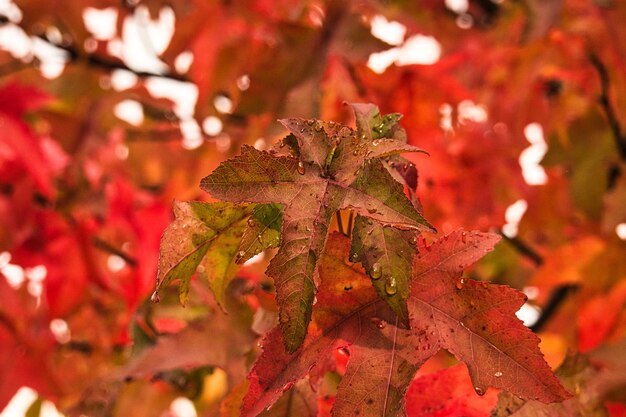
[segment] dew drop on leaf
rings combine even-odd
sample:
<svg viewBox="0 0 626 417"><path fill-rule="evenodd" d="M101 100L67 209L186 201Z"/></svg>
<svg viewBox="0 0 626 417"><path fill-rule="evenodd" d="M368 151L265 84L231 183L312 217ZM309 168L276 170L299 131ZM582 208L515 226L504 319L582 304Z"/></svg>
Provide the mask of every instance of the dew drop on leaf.
<svg viewBox="0 0 626 417"><path fill-rule="evenodd" d="M160 297L158 291L154 291L151 296L150 299L153 303L159 303L160 301Z"/></svg>
<svg viewBox="0 0 626 417"><path fill-rule="evenodd" d="M354 263L358 262L360 259L358 254L357 253L353 253L350 257L350 261Z"/></svg>
<svg viewBox="0 0 626 417"><path fill-rule="evenodd" d="M380 264L381 263L375 262L377 263L374 263L370 271L370 275L371 279L375 280L379 279L382 275L382 268Z"/></svg>
<svg viewBox="0 0 626 417"><path fill-rule="evenodd" d="M416 245L417 243L417 238L416 236L412 236L409 241L410 244L412 245Z"/></svg>
<svg viewBox="0 0 626 417"><path fill-rule="evenodd" d="M247 221L248 226L251 227L255 227L256 225L256 220L252 218L249 218Z"/></svg>
<svg viewBox="0 0 626 417"><path fill-rule="evenodd" d="M392 276L390 277L389 277L385 283L385 291L387 295L392 296L397 293L397 288L396 279Z"/></svg>
<svg viewBox="0 0 626 417"><path fill-rule="evenodd" d="M305 167L302 161L299 161L298 164L297 170L300 175L304 175L305 173Z"/></svg>
<svg viewBox="0 0 626 417"><path fill-rule="evenodd" d="M459 290L461 290L463 287L465 283L465 279L462 277L458 279L456 283L456 288Z"/></svg>
<svg viewBox="0 0 626 417"><path fill-rule="evenodd" d="M503 374L502 372L498 371L494 373L494 376L498 378L502 376Z"/></svg>
<svg viewBox="0 0 626 417"><path fill-rule="evenodd" d="M235 261L236 264L240 264L244 262L244 258L246 253L242 250L243 251L239 251L237 254Z"/></svg>
<svg viewBox="0 0 626 417"><path fill-rule="evenodd" d="M474 386L474 389L477 394L477 395L482 396L485 394L485 390L480 387L476 386L475 388Z"/></svg>
<svg viewBox="0 0 626 417"><path fill-rule="evenodd" d="M343 347L341 347L337 349L337 351L338 353L344 356L350 356L350 353L347 348Z"/></svg>
<svg viewBox="0 0 626 417"><path fill-rule="evenodd" d="M461 235L461 239L463 243L466 243L467 239L467 234L466 232L462 232Z"/></svg>

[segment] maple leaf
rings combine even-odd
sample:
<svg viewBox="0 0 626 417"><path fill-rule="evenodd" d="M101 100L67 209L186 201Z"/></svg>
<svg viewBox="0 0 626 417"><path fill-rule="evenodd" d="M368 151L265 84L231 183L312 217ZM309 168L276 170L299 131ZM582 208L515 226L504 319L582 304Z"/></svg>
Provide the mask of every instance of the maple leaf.
<svg viewBox="0 0 626 417"><path fill-rule="evenodd" d="M191 278L203 261L203 270L202 274L208 281L218 303L222 304L224 292L237 269L236 260L249 217L253 212L253 206L238 206L228 203L181 202L177 200L174 204L175 220L167 227L162 237L156 289L154 297L158 297L158 291L166 286L174 279L180 279L179 290L180 302L184 305L188 295Z"/></svg>
<svg viewBox="0 0 626 417"><path fill-rule="evenodd" d="M488 385L504 388L519 396L550 402L566 399L569 395L558 382L543 359L538 347L538 339L514 316L524 295L507 287L472 281L461 281L461 270L488 252L499 239L498 235L458 231L444 237L425 250L426 254L415 260L408 306L412 329L401 328L397 315L376 294L363 270L347 260L349 240L338 234L331 234L320 264L321 284L313 322L302 346L291 354L282 349L282 333L276 328L262 340L263 350L248 377L250 386L242 407L242 415L254 415L272 404L286 388L304 376L326 356L339 349L349 355L346 372L339 386L333 409L333 416L404 416L404 395L417 370L428 359L442 348L448 349L468 365L474 389L479 394L485 394ZM490 331L495 325L498 330Z"/></svg>
<svg viewBox="0 0 626 417"><path fill-rule="evenodd" d="M526 299L523 293L506 286L489 284L461 278L463 269L480 258L499 241L499 235L474 232L456 231L440 239L424 250L414 263L414 272L408 304L411 325L428 331L435 335L439 344L467 364L476 392L482 396L489 386L504 389L518 396L548 402L562 401L570 396L558 381L545 361L538 347L539 338L526 327L515 315Z"/></svg>
<svg viewBox="0 0 626 417"><path fill-rule="evenodd" d="M237 329L233 332L233 322L228 317L218 311L214 316L207 319L197 320L188 324L185 328L177 333L159 337L154 345L146 348L128 362L119 372L119 377L123 379L129 377L134 378L169 370L182 369L187 370L207 365L219 367L226 371L232 382L238 380L243 376L245 370L244 357L251 347L254 340L254 334ZM181 350L179 346L187 346L186 350Z"/></svg>
<svg viewBox="0 0 626 417"><path fill-rule="evenodd" d="M300 159L259 151L252 147L244 146L240 156L222 163L213 173L202 180L201 188L218 198L239 203L279 203L284 205L281 235L282 245L266 271L275 280L278 303L280 307L279 321L285 336L284 343L288 352L294 352L304 339L311 314L317 276L317 262L323 251L332 217L338 209L350 208L383 224L405 229L432 230L432 226L416 211L404 194L402 186L396 182L378 159L372 159L395 153L420 150L393 139L378 139L380 143L359 139L353 129L331 122L323 122L312 120L289 119L283 121L297 139Z"/></svg>
<svg viewBox="0 0 626 417"><path fill-rule="evenodd" d="M353 237L351 251L351 260L360 261L370 276L374 287L381 298L387 301L392 310L398 314L400 321L403 325L408 326L408 313L406 303L409 293L409 285L413 259L417 253L415 246L416 240L416 235L414 231L408 231L385 227L379 223L373 222L360 215L357 215L352 233ZM371 104L352 104L356 119L358 135L369 143L375 143L385 137L390 137L401 143L406 143L406 133L398 123L402 115L393 114L381 116L377 107ZM405 184L411 193L415 188L417 179L415 171L415 182L412 181L410 168L415 170L415 166L407 162L397 155L393 155L395 160L390 162L391 173L397 174L394 178L399 178L401 183ZM416 205L412 197L412 204Z"/></svg>
<svg viewBox="0 0 626 417"><path fill-rule="evenodd" d="M315 311L315 321L311 327L304 343L293 355L283 349L283 336L278 327L268 333L262 342L263 350L248 377L250 386L242 404L242 415L253 416L274 403L293 383L306 375L315 366L337 349L350 355L347 371L340 385L333 409L334 416L353 415L356 409L364 416L384 416L395 415L402 407L404 393L418 367L437 351L432 351L433 344L427 349L416 350L412 340L419 340L429 346L429 337L425 332L403 329L396 326L397 317L376 294L362 269L346 259L350 243L345 236L334 232L330 237L320 263L321 284Z"/></svg>
<svg viewBox="0 0 626 417"><path fill-rule="evenodd" d="M416 417L427 415L440 416L454 416L481 417L489 415L497 401L498 393L492 390L482 397L472 395L474 389L468 376L466 366L459 364L433 373L421 375L415 378L407 391L406 398L406 410L407 416Z"/></svg>

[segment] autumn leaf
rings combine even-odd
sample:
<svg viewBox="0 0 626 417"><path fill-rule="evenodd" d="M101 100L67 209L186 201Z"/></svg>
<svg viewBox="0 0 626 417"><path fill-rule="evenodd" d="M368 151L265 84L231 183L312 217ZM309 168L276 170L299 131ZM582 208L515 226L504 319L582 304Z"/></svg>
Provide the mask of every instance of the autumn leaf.
<svg viewBox="0 0 626 417"><path fill-rule="evenodd" d="M605 407L607 402L616 397L616 393L621 393L626 382L626 361L623 353L626 346L625 340L623 339L617 343L607 345L586 354L576 353L570 353L558 368L555 373L563 385L573 392L574 396L560 403L547 404L534 400L523 401L507 392L500 393L497 404L492 413L491 417L502 417L515 416L519 417L552 416L574 417L581 416L606 416L607 412ZM617 397L623 399L623 395L617 394Z"/></svg>
<svg viewBox="0 0 626 417"><path fill-rule="evenodd" d="M360 261L372 280L372 284L381 298L385 300L398 316L401 323L408 327L408 315L406 301L409 295L409 284L412 268L412 262L417 252L415 247L416 235L414 231L407 231L383 226L357 214L352 234L353 238L350 252L353 260ZM406 133L398 123L402 115L393 114L381 116L377 107L371 104L352 104L356 119L357 134L371 143L375 143L385 137L390 137L401 143L406 143ZM411 197L417 185L417 174L414 166L398 155L394 155L389 164L389 172L399 182L405 184ZM411 177L411 168L415 173L415 177ZM417 207L412 197L412 204Z"/></svg>
<svg viewBox="0 0 626 417"><path fill-rule="evenodd" d="M310 319L317 277L317 262L322 254L332 217L338 209L350 208L383 224L405 229L428 230L432 228L414 208L404 194L401 185L396 182L377 159L368 159L402 152L419 150L392 139L384 139L380 144L359 139L352 129L331 122L307 121L291 119L283 122L290 128L298 141L300 158L277 156L248 147L243 147L241 155L222 164L210 175L202 180L201 187L215 197L239 203L279 203L284 205L280 250L270 263L267 272L276 282L277 300L280 307L279 320L285 336L285 348L293 353L304 339Z"/></svg>
<svg viewBox="0 0 626 417"><path fill-rule="evenodd" d="M406 302L409 296L409 285L411 277L413 258L417 255L416 242L416 233L383 226L362 216L357 216L353 231L352 246L350 250L352 260L361 262L366 271L368 271L372 284L381 298L386 301L396 314L403 325L408 326L408 313Z"/></svg>
<svg viewBox="0 0 626 417"><path fill-rule="evenodd" d="M248 227L245 230L240 242L235 261L238 263L242 263L262 251L271 247L278 247L280 243L280 230L282 223L282 208L275 204L260 204L255 206L247 222Z"/></svg>
<svg viewBox="0 0 626 417"><path fill-rule="evenodd" d="M347 259L349 240L336 232L331 235L320 263L321 284L315 311L315 319L302 346L291 355L283 349L282 333L277 328L268 333L262 342L263 352L256 362L249 376L250 388L243 402L242 415L254 416L272 404L296 381L303 377L325 358L339 349L350 357L346 374L339 386L333 409L333 416L353 415L357 411L364 416L392 416L403 410L403 399L405 391L418 367L435 353L435 344L429 342L429 336L425 332L402 329L397 326L397 317L376 294L363 270ZM415 343L423 343L416 350Z"/></svg>
<svg viewBox="0 0 626 417"><path fill-rule="evenodd" d="M518 396L552 402L566 399L569 395L558 382L539 351L537 338L516 318L515 313L523 301L523 295L507 287L461 279L462 270L483 256L499 239L498 235L457 231L424 248L425 254L415 260L408 305L412 328L404 329L399 324L399 317L375 294L366 275L346 258L349 244L346 238L338 234L332 234L320 264L321 285L315 311L314 322L304 343L295 353L289 354L281 349L281 333L275 328L263 340L263 351L249 375L250 387L242 409L244 415L253 415L274 402L285 388L308 373L320 359L336 349L345 349L350 358L333 407L333 416L363 415L368 416L389 416L404 415L404 395L418 368L440 349L445 348L467 363L475 392L484 396L488 386L506 389ZM499 325L490 330L491 323Z"/></svg>
<svg viewBox="0 0 626 417"><path fill-rule="evenodd" d="M538 347L539 339L514 315L527 299L522 293L508 287L463 279L462 274L463 269L480 258L499 241L499 235L474 232L457 231L443 237L430 246L426 246L414 263L414 273L408 305L412 326L426 330L435 336L439 344L467 364L477 394L484 395L489 386L504 389L520 397L534 399L547 403L561 401L571 396L560 384L545 361Z"/></svg>
<svg viewBox="0 0 626 417"><path fill-rule="evenodd" d="M180 301L184 305L188 296L190 279L204 259L202 275L206 277L217 301L222 305L224 292L228 283L233 276L237 268L235 261L249 215L254 212L252 206L237 206L227 203L177 202L174 206L175 220L166 229L162 238L156 289L155 295L162 288L166 287L173 279L180 279L179 290Z"/></svg>
<svg viewBox="0 0 626 417"><path fill-rule="evenodd" d="M245 371L245 355L251 347L254 340L253 332L244 332L239 329L233 330L232 322L222 313L218 311L215 315L206 319L190 322L186 328L175 334L160 336L154 345L146 348L128 362L119 372L119 378L131 377L135 378L155 374L159 372L178 369L188 370L203 366L215 366L224 369L232 381L238 381ZM186 346L184 352L180 351L180 346Z"/></svg>
<svg viewBox="0 0 626 417"><path fill-rule="evenodd" d="M418 375L411 384L406 394L407 416L411 417L430 416L451 416L484 417L489 415L497 401L497 392L491 390L481 397L473 396L474 390L467 372L467 368L463 364L459 364L433 373Z"/></svg>

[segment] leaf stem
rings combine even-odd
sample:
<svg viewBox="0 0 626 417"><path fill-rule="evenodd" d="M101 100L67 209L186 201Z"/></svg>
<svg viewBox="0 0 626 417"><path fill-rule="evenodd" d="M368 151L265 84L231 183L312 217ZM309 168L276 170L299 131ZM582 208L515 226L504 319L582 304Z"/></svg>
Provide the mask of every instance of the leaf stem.
<svg viewBox="0 0 626 417"><path fill-rule="evenodd" d="M346 233L346 232L343 227L343 223L341 213L342 212L338 211L334 214L336 214L336 218L338 227L340 233L346 236L348 236Z"/></svg>
<svg viewBox="0 0 626 417"><path fill-rule="evenodd" d="M354 212L351 210L350 209L349 215L347 228L347 232L346 236L349 237L351 236L353 225L354 216Z"/></svg>

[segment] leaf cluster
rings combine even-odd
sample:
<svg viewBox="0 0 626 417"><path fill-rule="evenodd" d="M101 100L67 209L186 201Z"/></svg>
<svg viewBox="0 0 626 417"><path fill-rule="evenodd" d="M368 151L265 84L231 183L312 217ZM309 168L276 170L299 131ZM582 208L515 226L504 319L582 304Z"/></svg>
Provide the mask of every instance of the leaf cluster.
<svg viewBox="0 0 626 417"><path fill-rule="evenodd" d="M400 153L425 151L407 144L398 113L382 116L376 106L369 104L351 104L356 117L356 129L338 123L311 119L286 119L280 121L291 133L268 152L244 145L240 155L226 161L201 181L201 188L224 203L176 202L175 220L163 234L156 294L173 280L179 280L180 301L184 304L194 272L207 279L217 301L223 305L225 290L242 263L265 250L278 248L265 271L274 281L279 312L278 327L268 333L262 343L263 349L248 377L248 389L241 406L243 415L257 415L277 401L281 393L311 373L324 374L324 359L339 349L350 357L333 406L334 416L354 415L391 416L404 414L404 395L415 374L424 362L444 347L467 365L477 394L483 395L489 387L503 388L519 396L544 402L561 401L569 396L552 373L538 348L538 339L514 316L526 297L511 288L463 279L462 271L491 249L499 239L497 235L459 231L443 237L429 246L420 237L422 231L436 231L423 217L415 193L417 172ZM335 216L340 219L341 211L350 212L348 230L332 231Z"/></svg>

